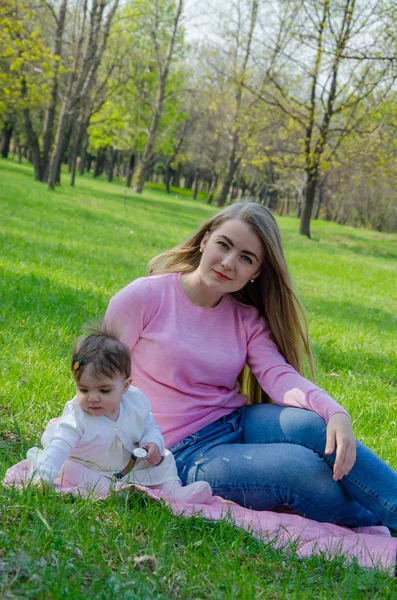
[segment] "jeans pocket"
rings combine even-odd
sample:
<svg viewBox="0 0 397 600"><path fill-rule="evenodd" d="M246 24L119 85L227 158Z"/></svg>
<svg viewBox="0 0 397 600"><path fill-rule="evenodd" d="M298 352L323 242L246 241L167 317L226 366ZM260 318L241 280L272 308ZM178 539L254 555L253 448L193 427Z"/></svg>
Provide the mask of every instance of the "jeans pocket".
<svg viewBox="0 0 397 600"><path fill-rule="evenodd" d="M179 442L173 445L169 450L174 456L179 452L183 451L193 444L194 444L196 440L195 435L191 435L183 439Z"/></svg>
<svg viewBox="0 0 397 600"><path fill-rule="evenodd" d="M222 417L221 418L222 423L230 427L230 430L235 432L241 429L241 418L243 414L244 410L245 407L240 407L231 413Z"/></svg>

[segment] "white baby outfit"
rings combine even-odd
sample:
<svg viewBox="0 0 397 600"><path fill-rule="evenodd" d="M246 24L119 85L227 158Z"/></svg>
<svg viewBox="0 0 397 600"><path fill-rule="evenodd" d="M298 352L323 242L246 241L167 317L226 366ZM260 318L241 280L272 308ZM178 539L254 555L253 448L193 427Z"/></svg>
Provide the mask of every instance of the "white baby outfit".
<svg viewBox="0 0 397 600"><path fill-rule="evenodd" d="M160 428L152 416L150 400L137 388L130 386L122 398L119 417L115 422L105 416L93 416L83 411L77 403L76 397L66 403L61 417L50 421L41 439L43 449L31 448L27 454L31 477L35 479L40 478L51 483L57 475L65 478L78 486L88 487L97 492L104 488L109 488L109 482L115 474L123 470L130 461L132 450L149 442L156 442L163 456L162 462L155 467L142 458L138 460L130 472L121 479L119 483L133 483L145 486L159 485L165 482L179 480L173 455L164 448L164 441Z"/></svg>

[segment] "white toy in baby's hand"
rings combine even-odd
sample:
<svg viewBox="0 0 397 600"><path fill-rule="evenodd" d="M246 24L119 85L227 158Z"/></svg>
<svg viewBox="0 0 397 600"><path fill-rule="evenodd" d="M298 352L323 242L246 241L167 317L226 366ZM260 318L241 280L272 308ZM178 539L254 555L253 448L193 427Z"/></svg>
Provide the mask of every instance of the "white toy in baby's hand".
<svg viewBox="0 0 397 600"><path fill-rule="evenodd" d="M148 453L146 449L144 448L139 447L135 449L134 449L132 453L132 457L137 460L138 459L143 459L147 457Z"/></svg>
<svg viewBox="0 0 397 600"><path fill-rule="evenodd" d="M168 481L158 485L152 486L155 489L159 489L165 492L174 498L174 500L178 499L188 503L201 504L209 502L212 497L212 492L211 488L207 482L201 481L194 482L186 486L182 486L180 481L172 480L174 481ZM140 447L133 449L131 456L132 460L122 472L113 475L115 480L118 480L125 476L131 469L136 460L145 459L149 453L145 448Z"/></svg>

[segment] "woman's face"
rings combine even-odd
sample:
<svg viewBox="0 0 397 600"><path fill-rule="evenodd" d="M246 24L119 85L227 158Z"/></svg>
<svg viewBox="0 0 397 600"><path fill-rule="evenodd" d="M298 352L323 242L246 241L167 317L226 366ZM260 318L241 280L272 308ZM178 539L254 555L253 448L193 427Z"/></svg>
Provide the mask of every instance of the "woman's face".
<svg viewBox="0 0 397 600"><path fill-rule="evenodd" d="M237 291L241 289L251 280L259 275L264 257L264 249L261 241L248 224L238 219L233 219L226 222L210 233L206 233L201 243L202 256L199 268L201 279L213 289L219 288L220 295Z"/></svg>

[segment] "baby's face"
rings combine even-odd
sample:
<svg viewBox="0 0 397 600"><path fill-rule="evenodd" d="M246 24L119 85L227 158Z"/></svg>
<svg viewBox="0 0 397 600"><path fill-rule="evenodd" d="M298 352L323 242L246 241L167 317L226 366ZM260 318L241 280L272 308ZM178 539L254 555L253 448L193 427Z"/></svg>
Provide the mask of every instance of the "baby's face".
<svg viewBox="0 0 397 600"><path fill-rule="evenodd" d="M119 409L122 396L127 390L132 380L120 374L116 375L112 378L103 375L99 375L94 372L90 364L85 367L80 379L76 384L77 401L82 410L93 416L105 416L111 420L116 421L119 415Z"/></svg>

